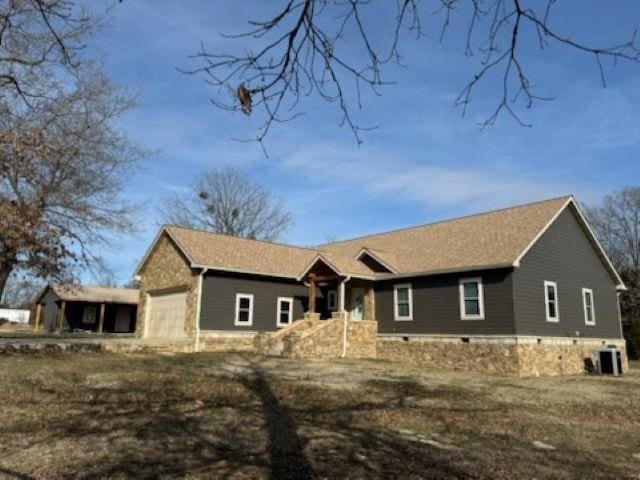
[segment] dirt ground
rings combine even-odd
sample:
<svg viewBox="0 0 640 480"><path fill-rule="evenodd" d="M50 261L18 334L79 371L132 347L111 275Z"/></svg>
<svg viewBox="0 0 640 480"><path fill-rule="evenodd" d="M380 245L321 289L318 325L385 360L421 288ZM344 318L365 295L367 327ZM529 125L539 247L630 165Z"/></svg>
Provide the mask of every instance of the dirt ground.
<svg viewBox="0 0 640 480"><path fill-rule="evenodd" d="M128 355L91 354L19 355L0 357L0 478L508 478L640 478L640 366L620 378L583 376L577 377L520 379L460 372L434 372L415 366L378 361L309 362L231 354Z"/></svg>

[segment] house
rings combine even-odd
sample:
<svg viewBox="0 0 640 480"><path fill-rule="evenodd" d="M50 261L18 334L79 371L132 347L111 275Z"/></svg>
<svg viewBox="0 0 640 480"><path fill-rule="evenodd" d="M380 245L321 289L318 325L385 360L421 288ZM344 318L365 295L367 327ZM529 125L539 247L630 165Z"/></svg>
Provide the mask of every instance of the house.
<svg viewBox="0 0 640 480"><path fill-rule="evenodd" d="M131 333L135 331L139 293L137 289L125 288L114 288L98 286L89 286L50 284L44 288L34 301L34 328L50 332L63 329L66 325L72 331L76 330L91 331L99 333Z"/></svg>
<svg viewBox="0 0 640 480"><path fill-rule="evenodd" d="M240 350L317 358L336 356L364 356L421 362L435 367L492 371L520 375L556 375L582 372L594 362L597 348L611 344L623 349L617 292L626 288L589 226L576 201L569 196L307 248L238 238L168 225L160 230L135 273L141 284L136 335L143 337L192 338L196 350Z"/></svg>

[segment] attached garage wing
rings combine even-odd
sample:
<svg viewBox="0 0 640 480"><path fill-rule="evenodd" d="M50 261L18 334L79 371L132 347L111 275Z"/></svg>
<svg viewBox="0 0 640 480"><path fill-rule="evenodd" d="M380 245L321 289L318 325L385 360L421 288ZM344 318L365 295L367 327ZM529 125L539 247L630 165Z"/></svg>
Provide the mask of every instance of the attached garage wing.
<svg viewBox="0 0 640 480"><path fill-rule="evenodd" d="M148 312L145 330L145 337L150 338L183 338L186 306L186 293L173 293L169 294L160 294L156 295L150 294L148 300Z"/></svg>

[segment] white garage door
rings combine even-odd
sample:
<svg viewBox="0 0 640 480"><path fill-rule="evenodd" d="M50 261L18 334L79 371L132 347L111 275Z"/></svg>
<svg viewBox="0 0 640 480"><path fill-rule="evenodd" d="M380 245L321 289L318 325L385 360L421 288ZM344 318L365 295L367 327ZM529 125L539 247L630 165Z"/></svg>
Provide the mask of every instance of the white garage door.
<svg viewBox="0 0 640 480"><path fill-rule="evenodd" d="M182 338L184 335L184 325L186 302L186 293L171 293L173 294L154 295L150 295L149 300L149 309L148 320L145 332L145 336L151 338Z"/></svg>

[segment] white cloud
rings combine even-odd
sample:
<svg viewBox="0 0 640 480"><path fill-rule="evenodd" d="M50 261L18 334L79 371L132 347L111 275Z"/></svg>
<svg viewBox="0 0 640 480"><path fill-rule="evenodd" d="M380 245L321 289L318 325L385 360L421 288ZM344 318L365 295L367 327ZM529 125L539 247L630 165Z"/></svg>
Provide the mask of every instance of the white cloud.
<svg viewBox="0 0 640 480"><path fill-rule="evenodd" d="M342 195L367 195L391 201L398 198L418 205L426 211L446 209L456 211L476 211L542 199L571 193L591 197L592 193L589 187L572 182L557 181L527 173L523 167L508 169L502 167L496 168L489 165L485 169L431 165L422 161L415 163L407 159L399 159L387 151L374 152L370 149L342 149L329 146L308 146L282 159L282 168L293 169L306 177L306 181L320 185L326 182L351 187L341 189Z"/></svg>

